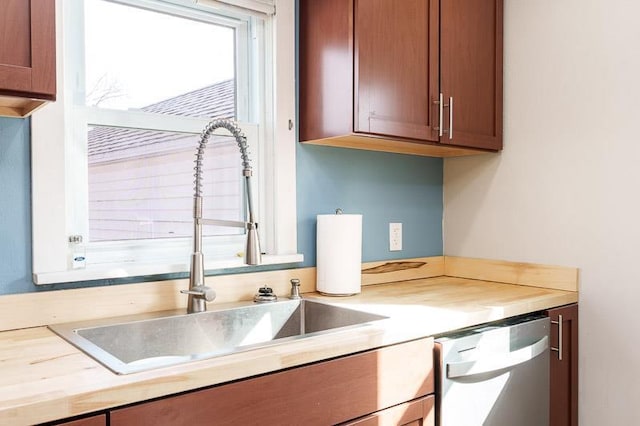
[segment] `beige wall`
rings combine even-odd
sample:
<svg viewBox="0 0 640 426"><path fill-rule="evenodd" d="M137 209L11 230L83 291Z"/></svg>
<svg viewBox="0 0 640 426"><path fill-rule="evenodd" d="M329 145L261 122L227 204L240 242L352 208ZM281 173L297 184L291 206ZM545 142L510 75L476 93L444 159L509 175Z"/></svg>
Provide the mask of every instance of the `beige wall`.
<svg viewBox="0 0 640 426"><path fill-rule="evenodd" d="M505 0L505 72L504 151L499 155L445 160L444 177L445 198L444 227L445 254L575 266L581 268L580 319L580 425L640 425L640 226L640 2L633 0Z"/></svg>

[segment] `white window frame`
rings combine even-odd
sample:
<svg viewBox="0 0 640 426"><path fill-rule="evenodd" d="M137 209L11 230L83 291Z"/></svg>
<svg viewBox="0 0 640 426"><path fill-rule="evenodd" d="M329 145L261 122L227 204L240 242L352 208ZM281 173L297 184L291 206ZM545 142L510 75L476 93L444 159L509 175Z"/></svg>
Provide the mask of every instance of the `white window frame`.
<svg viewBox="0 0 640 426"><path fill-rule="evenodd" d="M73 92L69 83L64 81L64 66L69 54L63 40L64 17L63 8L68 2L63 1L56 4L58 101L34 113L32 120L32 191L33 279L35 284L43 284L186 272L188 268L188 256L182 259L159 259L155 261L124 261L78 269L68 269L68 236L73 234L78 221L74 214L79 210L67 190L67 182L82 173L77 164L86 164L86 152L71 151L65 142L78 129L64 120L66 114L77 113L67 101ZM257 172L260 196L256 203L260 208L260 225L263 241L263 263L268 264L301 262L303 257L297 251L295 181L295 131L290 124L295 122L294 43L294 2L290 0L277 0L271 5L269 0L198 0L203 7L219 7L231 16L238 7L245 11L253 5L252 13L262 16L271 7L278 13L265 20L266 34L273 34L273 40L266 37L264 49L256 49L258 54L273 59L261 72L267 81L272 78L274 88L265 96L273 98L264 107L264 128L240 125L251 140L257 135L261 141L259 146L250 148L255 162L264 168ZM205 260L206 270L244 266L240 258L225 260ZM187 131L199 133L207 120L182 118L175 121ZM155 128L164 125L149 116L139 117L131 114L132 126ZM120 114L130 114L126 112L102 112L90 120L108 125L110 113L116 114L118 122L122 123ZM122 254L133 244L104 243L105 253L110 250ZM163 251L174 245L181 244L164 241L152 243ZM181 0L164 0L170 8ZM217 250L215 245L204 248L212 254ZM150 0L125 0L145 3ZM167 122L167 117L162 115L162 121ZM239 99L239 109L243 108Z"/></svg>

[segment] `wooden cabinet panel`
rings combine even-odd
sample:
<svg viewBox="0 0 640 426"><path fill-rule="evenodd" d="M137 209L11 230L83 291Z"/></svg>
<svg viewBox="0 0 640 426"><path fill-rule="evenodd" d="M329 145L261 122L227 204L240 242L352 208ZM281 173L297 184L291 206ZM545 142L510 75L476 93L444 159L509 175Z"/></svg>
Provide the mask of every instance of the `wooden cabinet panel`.
<svg viewBox="0 0 640 426"><path fill-rule="evenodd" d="M55 425L58 426L106 426L107 424L106 414L102 414L69 421L56 422Z"/></svg>
<svg viewBox="0 0 640 426"><path fill-rule="evenodd" d="M300 120L299 131L301 140L322 139L347 134L353 130L353 14L352 0L317 0L299 2L300 14L299 24L300 28L299 46L300 58L299 67L300 93L299 102Z"/></svg>
<svg viewBox="0 0 640 426"><path fill-rule="evenodd" d="M437 7L430 9L430 3L437 5L437 1L413 0L403 0L400 7L397 0L355 0L355 94L354 131L423 140L437 141L437 134L431 129L437 109L433 101L437 99L438 85L438 30Z"/></svg>
<svg viewBox="0 0 640 426"><path fill-rule="evenodd" d="M502 51L503 5L502 0L441 0L440 52L441 56L441 88L447 106L453 98L453 104L444 109L446 124L452 117L452 122L445 125L447 132L441 140L442 143L495 150L502 148ZM451 124L454 130L449 135Z"/></svg>
<svg viewBox="0 0 640 426"><path fill-rule="evenodd" d="M55 0L2 0L0 4L0 115L23 115L32 111L39 104L35 104L29 99L55 100L56 90L55 43Z"/></svg>
<svg viewBox="0 0 640 426"><path fill-rule="evenodd" d="M210 423L221 424L253 424L258 423L265 425L337 424L424 396L433 392L432 355L433 339L419 340L258 377L112 411L110 415L110 424L114 426L165 425L189 425Z"/></svg>
<svg viewBox="0 0 640 426"><path fill-rule="evenodd" d="M0 47L0 64L11 64L15 66L30 67L31 63L30 52L30 30L31 26L30 21L30 12L29 3L22 0L4 0L0 6Z"/></svg>
<svg viewBox="0 0 640 426"><path fill-rule="evenodd" d="M434 402L435 398L433 395L414 401L410 402L386 409L360 419L344 423L343 426L378 426L385 425L408 426L433 426L435 422Z"/></svg>
<svg viewBox="0 0 640 426"><path fill-rule="evenodd" d="M550 394L550 426L578 426L578 304L573 304L567 306L548 310L547 314L552 322L551 333L551 344L552 348L550 364L550 381L551 385Z"/></svg>
<svg viewBox="0 0 640 426"><path fill-rule="evenodd" d="M32 69L32 82L31 93L38 94L39 98L51 100L55 100L56 94L56 51L55 47L56 43L55 20L55 0L31 0L31 47Z"/></svg>

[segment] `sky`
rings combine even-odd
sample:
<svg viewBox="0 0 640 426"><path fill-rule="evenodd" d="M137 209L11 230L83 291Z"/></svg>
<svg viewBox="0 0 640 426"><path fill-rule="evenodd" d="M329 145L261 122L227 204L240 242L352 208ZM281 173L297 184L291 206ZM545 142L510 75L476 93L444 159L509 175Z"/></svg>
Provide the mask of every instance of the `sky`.
<svg viewBox="0 0 640 426"><path fill-rule="evenodd" d="M91 104L106 93L118 95L100 102L100 106L119 109L138 108L227 79L234 78L234 29L144 10L101 0L85 0L86 62L87 93Z"/></svg>

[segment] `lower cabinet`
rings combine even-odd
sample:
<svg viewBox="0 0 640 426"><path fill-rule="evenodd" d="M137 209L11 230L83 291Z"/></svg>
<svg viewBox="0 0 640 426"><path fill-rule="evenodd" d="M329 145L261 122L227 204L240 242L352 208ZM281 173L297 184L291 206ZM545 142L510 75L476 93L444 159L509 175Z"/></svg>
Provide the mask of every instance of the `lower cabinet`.
<svg viewBox="0 0 640 426"><path fill-rule="evenodd" d="M95 416L86 417L74 420L68 420L54 423L55 425L60 426L107 426L107 419L106 414L93 415Z"/></svg>
<svg viewBox="0 0 640 426"><path fill-rule="evenodd" d="M392 407L362 418L347 422L342 424L342 426L381 426L385 425L404 426L435 426L435 412L434 407L435 397L432 395L418 400Z"/></svg>
<svg viewBox="0 0 640 426"><path fill-rule="evenodd" d="M551 333L550 382L550 426L578 426L578 304L573 304L545 311L551 320Z"/></svg>
<svg viewBox="0 0 640 426"><path fill-rule="evenodd" d="M249 424L276 425L329 425L342 423L364 425L406 424L411 425L433 425L433 396L428 396L434 392L433 363L433 339L426 338L265 375L232 383L161 399L110 411L110 426L172 425L192 425L203 424L228 425Z"/></svg>

